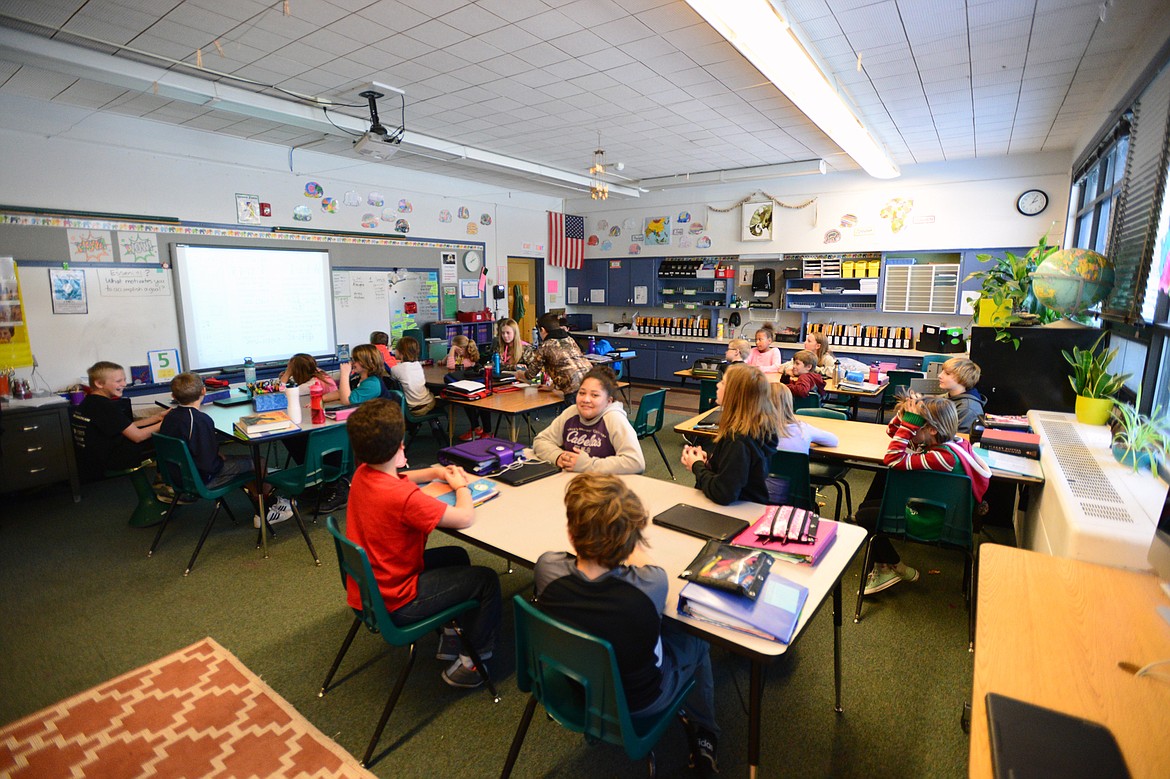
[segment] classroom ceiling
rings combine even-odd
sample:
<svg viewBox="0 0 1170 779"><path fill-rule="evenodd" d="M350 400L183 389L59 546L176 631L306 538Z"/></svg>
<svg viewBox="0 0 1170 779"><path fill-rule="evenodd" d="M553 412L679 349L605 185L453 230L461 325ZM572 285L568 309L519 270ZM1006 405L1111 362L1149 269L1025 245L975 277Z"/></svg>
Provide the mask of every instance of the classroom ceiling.
<svg viewBox="0 0 1170 779"><path fill-rule="evenodd" d="M600 138L609 164L625 163L615 182L824 158L832 171L858 167L682 0L40 0L0 0L0 27L53 51L50 57L0 42L0 92L92 110L119 113L197 129L354 158L350 136L325 124L328 119L353 128L369 116L358 94L373 80L405 89L406 140L414 133L584 175ZM899 165L1067 150L1101 123L1125 86L1114 83L1145 35L1166 35L1152 22L1167 16L1163 0L775 0ZM128 78L124 70L147 65L288 101L295 118L186 95L176 97ZM386 164L570 197L568 190L486 164L399 153ZM398 126L399 102L392 93L378 103L384 126ZM305 108L288 92L330 99L334 109Z"/></svg>

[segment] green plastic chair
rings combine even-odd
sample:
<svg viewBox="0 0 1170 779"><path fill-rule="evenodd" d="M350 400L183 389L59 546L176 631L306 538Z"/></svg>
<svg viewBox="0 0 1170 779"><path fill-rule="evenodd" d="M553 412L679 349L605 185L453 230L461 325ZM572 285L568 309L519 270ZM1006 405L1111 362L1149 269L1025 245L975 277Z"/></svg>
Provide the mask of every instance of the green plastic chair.
<svg viewBox="0 0 1170 779"><path fill-rule="evenodd" d="M189 574L221 508L225 510L234 523L237 519L224 498L227 494L254 481L253 474L245 474L216 489L209 489L198 472L186 442L181 439L156 433L152 436L158 470L163 480L175 491L175 498L166 513L147 555L151 557L157 548L169 522L180 504L179 496L183 495L214 501L214 507L207 520L196 547L187 565L184 576Z"/></svg>
<svg viewBox="0 0 1170 779"><path fill-rule="evenodd" d="M770 503L774 505L791 505L800 508L812 510L816 509L810 476L810 463L808 455L795 452L775 451L770 458L767 480Z"/></svg>
<svg viewBox="0 0 1170 779"><path fill-rule="evenodd" d="M652 751L694 686L693 678L683 685L670 704L659 713L646 716L633 716L629 710L613 648L609 642L574 628L547 615L518 595L513 598L516 629L516 678L519 689L530 696L512 743L501 777L509 777L516 762L537 703L542 704L551 718L570 731L583 734L588 741L601 741L622 746L632 760L649 757L650 776L654 775L655 765Z"/></svg>
<svg viewBox="0 0 1170 779"><path fill-rule="evenodd" d="M411 337L415 339L418 344L420 349L420 354L426 347L426 342L423 331L420 327L403 330L402 337Z"/></svg>
<svg viewBox="0 0 1170 779"><path fill-rule="evenodd" d="M794 410L798 410L810 408L819 408L821 405L821 398L818 392L814 391L809 392L808 396L802 397L798 397L794 395L792 399Z"/></svg>
<svg viewBox="0 0 1170 779"><path fill-rule="evenodd" d="M365 550L349 540L339 528L334 517L328 516L325 525L334 538L343 588L348 594L348 581L353 578L360 592L362 610L354 609L355 618L321 686L318 697L323 697L360 627L364 625L370 633L379 634L386 643L393 647L408 647L407 661L400 672L361 762L362 767L370 767L372 755L402 691L417 656L416 642L449 624L457 631L468 655L474 662L494 701L499 703L500 697L476 651L464 634L458 623L458 616L480 605L476 600L468 600L450 607L428 618L405 627L400 627L394 623L387 611Z"/></svg>
<svg viewBox="0 0 1170 779"><path fill-rule="evenodd" d="M815 407L813 408L805 408L797 410L795 413L800 416L805 416L841 420L846 420L849 418L847 413L824 407Z"/></svg>
<svg viewBox="0 0 1170 779"><path fill-rule="evenodd" d="M291 498L294 516L300 526L305 527L296 499L308 488L348 478L353 472L353 460L346 425L334 424L311 430L308 435L303 463L278 471L270 472L266 477L266 481ZM315 524L320 514L320 501L318 501L312 519ZM305 537L312 551L313 546L306 532ZM314 559L320 564L314 549Z"/></svg>
<svg viewBox="0 0 1170 779"><path fill-rule="evenodd" d="M383 396L392 399L396 399L399 403L406 426L406 434L404 442L407 451L415 435L422 424L426 423L430 425L435 436L441 440L445 439L441 424L446 417L446 413L437 408L423 415L415 415L410 409L406 402L404 393L398 390L384 390Z"/></svg>
<svg viewBox="0 0 1170 779"><path fill-rule="evenodd" d="M700 387L698 414L706 411L716 405L718 379L700 379Z"/></svg>
<svg viewBox="0 0 1170 779"><path fill-rule="evenodd" d="M973 496L968 475L937 471L909 471L889 469L878 519L877 533L913 542L963 550L966 555L963 586L969 617L969 651L974 649L977 578L977 550L973 529ZM872 564L872 546L876 533L868 541L858 594L855 621L860 623L866 575ZM937 517L935 522L919 522L914 517Z"/></svg>
<svg viewBox="0 0 1170 779"><path fill-rule="evenodd" d="M149 460L128 469L104 472L103 477L108 478L127 476L136 494L137 503L128 523L131 527L142 528L155 526L163 521L168 509L168 505L159 500L154 490L147 472L154 463Z"/></svg>
<svg viewBox="0 0 1170 779"><path fill-rule="evenodd" d="M665 403L666 389L661 389L646 394L640 399L637 415L632 424L639 440L649 437L653 440L673 481L675 479L671 465L656 435L663 427L665 416Z"/></svg>
<svg viewBox="0 0 1170 779"><path fill-rule="evenodd" d="M851 516L853 511L850 485L847 478L850 469L846 466L824 462L810 462L810 479L813 485L820 487L834 487L837 492L837 498L834 518L839 521L841 517L842 499L846 507L846 516ZM825 408L808 408L795 411L798 416L816 417L829 419L848 420L848 415L842 412Z"/></svg>
<svg viewBox="0 0 1170 779"><path fill-rule="evenodd" d="M887 372L888 383L885 391L882 395L880 405L876 408L878 424L884 423L885 412L894 408L898 401L897 392L898 387L909 387L912 379L924 377L924 372L910 370L892 370Z"/></svg>

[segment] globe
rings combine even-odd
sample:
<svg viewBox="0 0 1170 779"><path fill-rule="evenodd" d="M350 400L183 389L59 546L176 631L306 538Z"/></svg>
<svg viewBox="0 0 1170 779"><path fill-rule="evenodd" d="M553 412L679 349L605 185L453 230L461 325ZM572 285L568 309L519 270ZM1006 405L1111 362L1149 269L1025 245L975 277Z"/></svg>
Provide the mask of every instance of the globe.
<svg viewBox="0 0 1170 779"><path fill-rule="evenodd" d="M1038 300L1051 309L1067 316L1079 315L1106 298L1114 287L1115 273L1111 261L1097 252L1085 249L1074 248L1056 251L1044 260L1032 274L1033 292Z"/></svg>

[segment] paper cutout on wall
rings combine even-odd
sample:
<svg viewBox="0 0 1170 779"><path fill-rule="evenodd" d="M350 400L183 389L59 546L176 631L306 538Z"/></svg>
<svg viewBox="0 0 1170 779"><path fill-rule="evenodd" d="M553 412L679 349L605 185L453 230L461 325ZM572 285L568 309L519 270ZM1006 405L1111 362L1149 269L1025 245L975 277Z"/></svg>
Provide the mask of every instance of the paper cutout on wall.
<svg viewBox="0 0 1170 779"><path fill-rule="evenodd" d="M120 261L124 263L154 263L159 262L159 256L157 236L152 233L128 232L118 232L117 237Z"/></svg>
<svg viewBox="0 0 1170 779"><path fill-rule="evenodd" d="M629 245L628 253L632 255L636 254L640 254L642 250L642 245L639 243L633 243Z"/></svg>
<svg viewBox="0 0 1170 779"><path fill-rule="evenodd" d="M490 214L486 213L482 213L480 217L480 224L484 226L490 226L492 223L492 218Z"/></svg>
<svg viewBox="0 0 1170 779"><path fill-rule="evenodd" d="M587 245L591 246L595 246L599 245L599 237L596 235L589 235L587 241Z"/></svg>
<svg viewBox="0 0 1170 779"><path fill-rule="evenodd" d="M397 219L395 222L394 232L405 234L410 232L410 225L407 219Z"/></svg>
<svg viewBox="0 0 1170 779"><path fill-rule="evenodd" d="M397 207L399 213L403 213L405 214L412 213L413 208L411 202L405 199L400 199Z"/></svg>
<svg viewBox="0 0 1170 779"><path fill-rule="evenodd" d="M671 229L671 234L674 236L681 236L685 234L685 229L680 226L676 226Z"/></svg>
<svg viewBox="0 0 1170 779"><path fill-rule="evenodd" d="M67 234L70 251L70 262L109 262L114 260L112 249L111 233L107 231L98 231L78 229L68 229Z"/></svg>
<svg viewBox="0 0 1170 779"><path fill-rule="evenodd" d="M838 230L832 229L825 233L823 241L826 244L837 243L841 238L841 234Z"/></svg>
<svg viewBox="0 0 1170 779"><path fill-rule="evenodd" d="M645 240L645 235L642 233L636 233L630 236L631 240L638 243L643 243Z"/></svg>
<svg viewBox="0 0 1170 779"><path fill-rule="evenodd" d="M468 222L466 226L466 230L468 235L475 235L478 233L479 227L476 223L472 222Z"/></svg>
<svg viewBox="0 0 1170 779"><path fill-rule="evenodd" d="M857 216L848 213L841 216L840 221L840 226L846 228L854 226L857 222Z"/></svg>
<svg viewBox="0 0 1170 779"><path fill-rule="evenodd" d="M308 206L302 205L294 208L293 211L293 219L296 221L302 221L307 222L312 220L312 213Z"/></svg>
<svg viewBox="0 0 1170 779"><path fill-rule="evenodd" d="M676 221L680 224L688 223L691 219L690 213L686 211L683 211L678 214Z"/></svg>
<svg viewBox="0 0 1170 779"><path fill-rule="evenodd" d="M609 236L614 237L619 237L621 234L621 227L617 225L613 225L609 230Z"/></svg>
<svg viewBox="0 0 1170 779"><path fill-rule="evenodd" d="M323 195L323 188L319 183L311 181L306 184L304 190L304 196L311 198L321 198Z"/></svg>
<svg viewBox="0 0 1170 779"><path fill-rule="evenodd" d="M355 190L348 190L343 196L343 203L348 207L357 207L361 205L362 199L359 193Z"/></svg>
<svg viewBox="0 0 1170 779"><path fill-rule="evenodd" d="M661 216L657 217L649 217L645 219L644 228L644 243L648 245L661 246L670 244L670 220L669 216Z"/></svg>
<svg viewBox="0 0 1170 779"><path fill-rule="evenodd" d="M696 222L691 222L688 228L688 232L693 235L697 235L703 232L705 228L703 224L699 222L695 221Z"/></svg>
<svg viewBox="0 0 1170 779"><path fill-rule="evenodd" d="M460 206L457 213L459 219L468 219L470 215L469 209L465 206Z"/></svg>
<svg viewBox="0 0 1170 779"><path fill-rule="evenodd" d="M689 248L692 246L692 242L691 237L685 236L679 239L678 244L680 248Z"/></svg>
<svg viewBox="0 0 1170 779"><path fill-rule="evenodd" d="M373 229L377 228L379 223L377 217L372 213L364 213L361 218L361 227L369 229Z"/></svg>
<svg viewBox="0 0 1170 779"><path fill-rule="evenodd" d="M711 248L711 238L708 236L702 236L697 240L696 244L696 248L702 249Z"/></svg>
<svg viewBox="0 0 1170 779"><path fill-rule="evenodd" d="M439 214L439 223L452 223L452 215L450 211L446 209L442 209Z"/></svg>
<svg viewBox="0 0 1170 779"><path fill-rule="evenodd" d="M602 251L611 251L613 247L613 243L609 240L606 240L601 243L600 247Z"/></svg>
<svg viewBox="0 0 1170 779"><path fill-rule="evenodd" d="M605 219L600 219L597 224L597 228L598 232L604 233L609 227L609 222Z"/></svg>
<svg viewBox="0 0 1170 779"><path fill-rule="evenodd" d="M367 200L368 205L378 208L382 208L386 202L382 193L374 191L369 193Z"/></svg>
<svg viewBox="0 0 1170 779"><path fill-rule="evenodd" d="M896 233L901 231L905 225L905 219L909 214L913 207L913 199L891 198L882 209L880 213L880 218L889 219L892 232Z"/></svg>
<svg viewBox="0 0 1170 779"><path fill-rule="evenodd" d="M331 197L327 197L321 200L321 208L323 212L331 214L336 213L338 206L336 198Z"/></svg>
<svg viewBox="0 0 1170 779"><path fill-rule="evenodd" d="M397 217L397 213L394 207L387 206L381 211L381 219L386 222L393 222Z"/></svg>

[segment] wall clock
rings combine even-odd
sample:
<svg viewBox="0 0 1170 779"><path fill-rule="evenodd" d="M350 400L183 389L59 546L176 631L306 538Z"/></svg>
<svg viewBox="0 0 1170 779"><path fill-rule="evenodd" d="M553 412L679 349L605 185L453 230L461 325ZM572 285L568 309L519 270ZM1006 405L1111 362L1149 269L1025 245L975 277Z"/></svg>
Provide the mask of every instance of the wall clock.
<svg viewBox="0 0 1170 779"><path fill-rule="evenodd" d="M1018 197L1016 205L1018 211L1025 216L1036 216L1042 212L1047 208L1049 201L1049 197L1044 191L1037 189L1031 189L1024 192Z"/></svg>
<svg viewBox="0 0 1170 779"><path fill-rule="evenodd" d="M474 273L479 272L483 264L482 256L476 251L470 250L464 253L462 261L466 271Z"/></svg>

